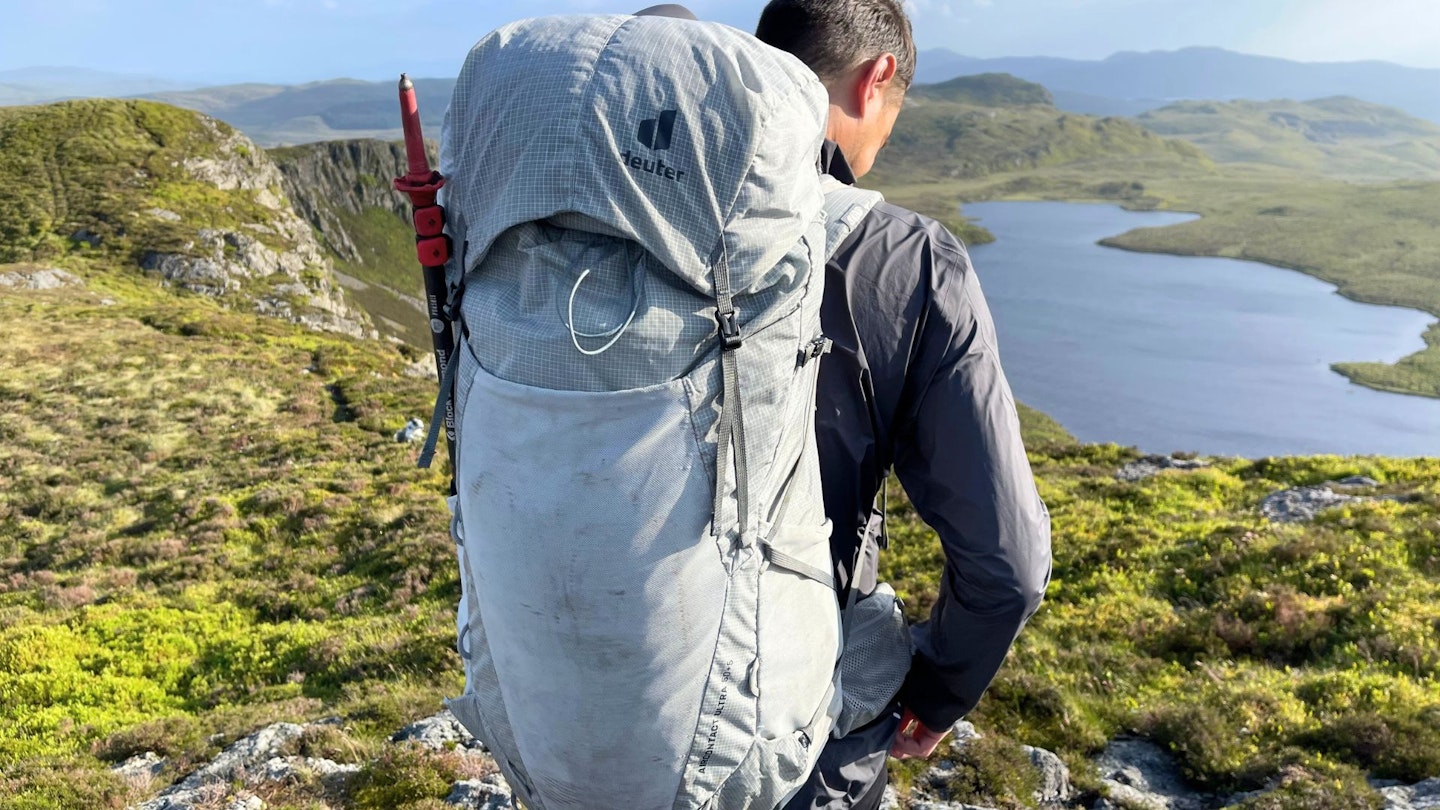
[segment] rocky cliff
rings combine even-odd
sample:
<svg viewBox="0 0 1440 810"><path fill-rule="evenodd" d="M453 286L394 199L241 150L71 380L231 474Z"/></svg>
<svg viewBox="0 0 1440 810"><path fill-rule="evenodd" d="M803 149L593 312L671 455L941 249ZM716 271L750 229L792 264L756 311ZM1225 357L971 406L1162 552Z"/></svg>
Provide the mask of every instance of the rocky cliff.
<svg viewBox="0 0 1440 810"><path fill-rule="evenodd" d="M354 227L347 228L340 214L345 211L358 217L373 209L391 213L402 226L409 222L408 202L392 189L392 179L407 172L403 143L373 140L347 140L276 149L270 153L281 171L285 192L297 210L319 233L328 247L346 261L364 263L366 253L357 242L364 235L352 233ZM432 164L438 161L432 150Z"/></svg>
<svg viewBox="0 0 1440 810"><path fill-rule="evenodd" d="M352 299L369 313L382 333L422 349L429 348L430 337L421 297L421 280L414 252L414 240L408 201L392 189L393 178L407 172L402 143L373 140L346 140L275 149L269 153L282 174L284 194L318 234ZM431 165L438 163L438 156L431 150Z"/></svg>
<svg viewBox="0 0 1440 810"><path fill-rule="evenodd" d="M70 262L96 272L140 271L170 287L213 298L229 308L251 310L322 330L359 337L374 334L366 315L347 300L310 225L286 202L281 174L267 154L237 130L202 115L146 101L87 100L0 110L0 261Z"/></svg>

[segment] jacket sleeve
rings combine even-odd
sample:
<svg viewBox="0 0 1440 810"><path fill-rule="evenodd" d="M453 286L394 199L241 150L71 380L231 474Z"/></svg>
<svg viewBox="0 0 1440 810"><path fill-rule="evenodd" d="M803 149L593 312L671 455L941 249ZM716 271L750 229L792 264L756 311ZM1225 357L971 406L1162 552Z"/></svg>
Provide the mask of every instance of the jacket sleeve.
<svg viewBox="0 0 1440 810"><path fill-rule="evenodd" d="M912 370L919 383L909 393L909 417L896 436L896 473L920 515L938 534L946 557L939 597L928 621L914 627L917 652L899 698L927 728L946 729L974 708L1000 668L1018 633L1039 606L1050 575L1050 517L1037 491L1021 437L1014 400L1002 370L990 313L967 256L957 242L952 251L937 245L931 265L931 298L918 338Z"/></svg>

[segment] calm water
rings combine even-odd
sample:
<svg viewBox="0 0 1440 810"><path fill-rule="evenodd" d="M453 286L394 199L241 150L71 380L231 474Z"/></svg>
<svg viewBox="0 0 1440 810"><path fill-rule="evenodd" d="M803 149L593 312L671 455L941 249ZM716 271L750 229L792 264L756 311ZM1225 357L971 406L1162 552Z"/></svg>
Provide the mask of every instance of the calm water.
<svg viewBox="0 0 1440 810"><path fill-rule="evenodd" d="M1302 274L1252 262L1133 253L1096 245L1099 239L1137 228L1169 225L1193 218L1187 214L1127 212L1115 206L1056 203L988 203L967 205L964 210L996 235L998 242L970 251L997 324L1003 363L1017 398L1052 415L1082 440L1134 445L1151 452L1189 451L1247 456L1326 453L1440 456L1440 400L1379 392L1357 386L1329 369L1333 361L1394 361L1423 347L1421 335L1434 318L1416 310L1358 304L1335 294L1335 287Z"/></svg>

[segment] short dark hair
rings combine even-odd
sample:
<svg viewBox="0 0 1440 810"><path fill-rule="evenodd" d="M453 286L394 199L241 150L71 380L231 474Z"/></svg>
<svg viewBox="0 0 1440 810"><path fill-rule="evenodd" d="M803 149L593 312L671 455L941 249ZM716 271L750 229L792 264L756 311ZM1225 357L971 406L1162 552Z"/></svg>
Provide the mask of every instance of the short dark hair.
<svg viewBox="0 0 1440 810"><path fill-rule="evenodd" d="M858 65L888 52L897 58L897 86L903 90L908 89L915 76L916 52L910 21L898 0L771 0L762 12L755 36L767 44L795 55L804 62L825 82L838 78Z"/></svg>

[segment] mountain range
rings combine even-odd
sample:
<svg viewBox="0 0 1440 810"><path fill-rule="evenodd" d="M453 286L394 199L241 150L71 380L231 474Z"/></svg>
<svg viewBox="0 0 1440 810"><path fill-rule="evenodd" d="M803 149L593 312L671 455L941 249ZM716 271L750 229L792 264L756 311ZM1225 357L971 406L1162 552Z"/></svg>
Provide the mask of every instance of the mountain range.
<svg viewBox="0 0 1440 810"><path fill-rule="evenodd" d="M72 67L39 67L0 70L0 106L31 104L68 98L89 97L121 97L181 89L196 85L156 77Z"/></svg>
<svg viewBox="0 0 1440 810"><path fill-rule="evenodd" d="M1384 62L1308 63L1244 54L1216 48L1188 48L1175 51L1121 52L1099 61L1041 57L972 58L941 47L920 52L917 95L927 92L922 85L943 83L961 76L1005 74L1043 85L1059 110L1105 116L1134 116L1183 100L1307 101L1341 95L1394 107L1417 117L1440 123L1440 70L1412 68ZM358 137L398 138L394 82L340 79L295 85L240 84L198 88L162 79L68 68L30 68L0 72L0 105L27 104L75 96L140 96L207 113L241 128L259 143L269 146ZM417 79L420 107L427 129L437 133L453 84L452 78Z"/></svg>

